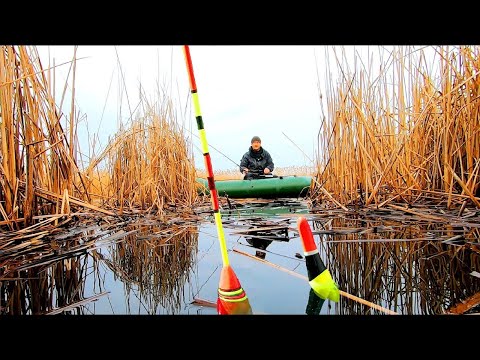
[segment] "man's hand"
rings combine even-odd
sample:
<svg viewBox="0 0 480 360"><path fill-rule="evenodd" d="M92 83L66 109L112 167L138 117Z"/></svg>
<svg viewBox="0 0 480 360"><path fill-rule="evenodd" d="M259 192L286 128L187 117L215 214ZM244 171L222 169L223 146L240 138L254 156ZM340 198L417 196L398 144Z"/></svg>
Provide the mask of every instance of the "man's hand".
<svg viewBox="0 0 480 360"><path fill-rule="evenodd" d="M269 168L265 168L264 170L264 174L269 174L270 173L270 169Z"/></svg>

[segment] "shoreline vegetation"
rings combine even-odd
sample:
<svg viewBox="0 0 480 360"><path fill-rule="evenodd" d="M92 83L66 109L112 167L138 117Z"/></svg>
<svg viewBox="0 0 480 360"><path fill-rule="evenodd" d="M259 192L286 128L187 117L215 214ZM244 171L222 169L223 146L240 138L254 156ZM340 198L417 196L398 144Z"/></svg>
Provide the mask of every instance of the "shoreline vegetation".
<svg viewBox="0 0 480 360"><path fill-rule="evenodd" d="M319 120L318 151L313 170L305 168L275 169L278 174L292 171L314 176L315 180L310 196L313 205L330 203L333 207L354 205L380 208L391 202L399 202L408 206L434 200L448 209L469 206L480 208L479 188L480 128L480 61L477 47L441 47L433 47L435 64L427 64L423 50L414 51L409 47L397 47L380 65L380 74L373 74L370 64L355 60L354 67L348 67L342 53L336 54L336 64L343 76L337 84L328 84L327 100L328 110ZM192 146L184 129L175 117L177 111L169 98L159 92L156 103L150 103L145 95L134 118L127 129L122 125L103 151L89 159L88 166L81 168L77 129L81 116L75 108L75 53L70 64L70 107L62 107L67 96L66 85L59 105L53 100L59 97L54 91L55 65L43 66L35 47L15 46L2 46L0 57L0 145L0 225L4 231L13 231L35 224L44 216L54 216L87 209L119 214L135 208L161 216L169 205L192 207L199 199L195 190L195 179L203 173L194 167ZM240 178L241 174L233 169L229 171L217 171L216 179Z"/></svg>
<svg viewBox="0 0 480 360"><path fill-rule="evenodd" d="M344 53L336 49L334 65L343 75L336 85L326 79L327 92L318 96L326 98L327 109L319 120L318 148L313 169L302 167L276 169L276 174L312 175L314 180L308 199L313 214L328 211L389 211L412 215L422 220L452 223L476 216L480 208L480 69L479 46L431 46L434 64L428 63L423 49L400 47L383 55L379 71L373 73L371 60L355 59L354 65L347 65ZM188 136L176 117L177 110L170 99L159 91L156 104L149 102L145 96L128 128L122 125L99 155L93 155L85 168L79 147L77 128L82 116L75 107L75 53L70 64L70 74L62 94L55 94L55 64L42 64L35 46L2 46L0 56L0 276L26 265L18 256L51 246L49 236L82 222L94 221L112 226L139 216L174 225L181 216L186 223L200 220L194 208L208 205L210 200L197 194L196 178L206 174L194 166L193 149ZM242 178L237 169L216 172L215 180ZM478 253L478 235L470 240Z"/></svg>

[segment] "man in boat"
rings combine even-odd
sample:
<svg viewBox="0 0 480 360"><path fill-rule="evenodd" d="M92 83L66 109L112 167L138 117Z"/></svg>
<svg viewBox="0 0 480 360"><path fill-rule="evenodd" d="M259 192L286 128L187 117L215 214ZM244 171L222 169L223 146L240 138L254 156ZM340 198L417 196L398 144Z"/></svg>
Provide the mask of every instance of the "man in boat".
<svg viewBox="0 0 480 360"><path fill-rule="evenodd" d="M248 150L243 156L240 162L240 167L239 165L240 172L244 174L244 180L255 179L268 175L271 177L274 169L274 164L271 156L268 151L264 149L261 145L261 139L257 136L253 136L251 140L251 145Z"/></svg>

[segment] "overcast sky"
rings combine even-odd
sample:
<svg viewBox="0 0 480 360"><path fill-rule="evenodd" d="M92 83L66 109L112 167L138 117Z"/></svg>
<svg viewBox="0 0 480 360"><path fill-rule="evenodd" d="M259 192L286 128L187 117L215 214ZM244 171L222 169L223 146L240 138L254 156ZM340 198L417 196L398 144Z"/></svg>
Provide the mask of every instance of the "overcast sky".
<svg viewBox="0 0 480 360"><path fill-rule="evenodd" d="M190 46L192 60L203 118L214 170L227 170L237 168L242 156L248 149L252 136L257 135L262 139L262 146L271 153L276 167L311 166L317 146L317 137L321 122L322 114L320 90L324 98L326 63L324 46ZM158 84L170 95L177 109L177 118L191 131L190 136L195 144L194 151L197 168L204 168L195 119L189 97L190 89L182 46L79 46L77 50L77 63L75 85L76 109L87 117L79 123L79 133L83 138L80 144L84 153L88 153L85 131L81 129L88 125L90 139L96 134L100 141L96 151L106 146L108 137L116 132L120 120L126 124L130 113L139 104L139 89L141 85L146 96L153 101L158 94ZM54 59L57 65L72 59L74 46L38 46L44 68ZM63 89L70 64L56 67L56 88ZM370 50L375 47L346 47L350 50ZM57 90L56 99L60 102L60 90ZM66 96L72 96L70 87ZM62 111L70 113L64 105ZM328 76L333 81L334 73Z"/></svg>

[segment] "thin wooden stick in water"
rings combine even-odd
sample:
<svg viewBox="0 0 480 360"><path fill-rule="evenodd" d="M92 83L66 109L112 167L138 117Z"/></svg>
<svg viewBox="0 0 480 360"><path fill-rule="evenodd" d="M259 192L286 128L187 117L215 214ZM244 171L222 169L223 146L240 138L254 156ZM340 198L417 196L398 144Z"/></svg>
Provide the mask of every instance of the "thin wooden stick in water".
<svg viewBox="0 0 480 360"><path fill-rule="evenodd" d="M106 291L101 293L82 300L68 305L61 308L55 309L49 312L44 314L45 315L55 315L61 313L61 312L74 309L93 301L96 301L101 297L110 293L110 292Z"/></svg>
<svg viewBox="0 0 480 360"><path fill-rule="evenodd" d="M215 308L217 307L217 304L214 302L202 299L197 298L196 297L192 303L191 301L191 304L208 307Z"/></svg>
<svg viewBox="0 0 480 360"><path fill-rule="evenodd" d="M384 312L390 315L400 315L393 311L380 306L376 304L363 299L353 295L339 289L339 294L350 299ZM303 275L290 270L273 263L236 249L233 249L233 251L246 256L253 259L264 263L295 276L303 279L308 281L307 277Z"/></svg>

